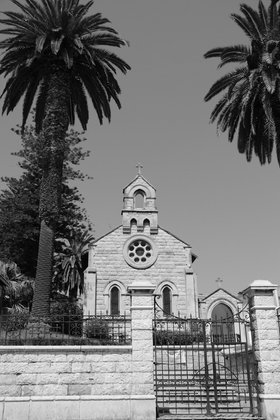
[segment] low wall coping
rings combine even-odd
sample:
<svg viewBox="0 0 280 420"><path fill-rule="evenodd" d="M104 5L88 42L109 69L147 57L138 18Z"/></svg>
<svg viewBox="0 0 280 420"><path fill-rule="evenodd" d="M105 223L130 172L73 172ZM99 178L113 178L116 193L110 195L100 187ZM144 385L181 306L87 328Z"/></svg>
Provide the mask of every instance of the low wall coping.
<svg viewBox="0 0 280 420"><path fill-rule="evenodd" d="M0 346L0 353L12 352L16 353L27 352L38 352L36 353L45 352L51 352L56 353L64 352L68 353L72 352L99 353L132 353L132 345L115 346L111 346L97 345L98 346L88 345L75 346L73 345L67 346L63 345L53 346L35 346L29 345L17 346L7 345L5 346Z"/></svg>
<svg viewBox="0 0 280 420"><path fill-rule="evenodd" d="M259 394L260 399L262 399L279 400L280 402L280 394Z"/></svg>
<svg viewBox="0 0 280 420"><path fill-rule="evenodd" d="M19 402L40 401L78 401L91 400L96 401L105 400L103 401L110 400L155 400L155 395L148 394L140 395L92 395L70 396L33 396L27 397L29 396L19 397L0 397L0 402Z"/></svg>

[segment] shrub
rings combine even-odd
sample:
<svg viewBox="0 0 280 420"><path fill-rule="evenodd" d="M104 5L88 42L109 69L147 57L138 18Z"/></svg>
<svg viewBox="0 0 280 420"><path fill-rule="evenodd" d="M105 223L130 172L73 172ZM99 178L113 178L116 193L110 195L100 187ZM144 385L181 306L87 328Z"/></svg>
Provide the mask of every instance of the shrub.
<svg viewBox="0 0 280 420"><path fill-rule="evenodd" d="M60 299L51 303L51 309L50 313L51 317L51 326L53 330L60 333L67 334L75 336L81 336L83 328L83 313L82 309L78 303L71 301L67 298L63 299Z"/></svg>
<svg viewBox="0 0 280 420"><path fill-rule="evenodd" d="M158 331L154 330L153 334L153 338L154 344L159 345L187 345L196 343L201 342L203 341L203 337L202 333L194 334L189 334L184 331L177 330L177 331L162 330Z"/></svg>
<svg viewBox="0 0 280 420"><path fill-rule="evenodd" d="M91 318L93 319L88 319L85 325L84 331L85 335L87 338L91 338L101 340L104 342L109 341L110 337L109 330L108 322L107 321L102 319L103 318Z"/></svg>
<svg viewBox="0 0 280 420"><path fill-rule="evenodd" d="M29 318L29 314L28 310L24 309L10 309L8 313L6 315L2 315L1 324L2 328L6 331L13 331L20 330L26 327Z"/></svg>

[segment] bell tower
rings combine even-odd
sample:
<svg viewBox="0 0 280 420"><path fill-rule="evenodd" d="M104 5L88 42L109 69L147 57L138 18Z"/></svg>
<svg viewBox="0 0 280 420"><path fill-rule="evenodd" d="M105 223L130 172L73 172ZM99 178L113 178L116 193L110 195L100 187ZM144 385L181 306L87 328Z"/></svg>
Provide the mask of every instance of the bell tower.
<svg viewBox="0 0 280 420"><path fill-rule="evenodd" d="M158 212L156 206L156 189L143 177L141 171L142 167L139 163L137 166L138 170L138 174L123 190L123 202L122 219L123 233L127 234L131 234L133 230L140 233L145 231L145 233L156 234L158 233Z"/></svg>

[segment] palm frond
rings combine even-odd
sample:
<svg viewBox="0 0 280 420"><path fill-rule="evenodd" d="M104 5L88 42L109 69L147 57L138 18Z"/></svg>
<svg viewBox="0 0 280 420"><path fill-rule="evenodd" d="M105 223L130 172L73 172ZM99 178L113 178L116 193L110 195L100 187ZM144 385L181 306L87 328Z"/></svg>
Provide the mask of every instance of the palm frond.
<svg viewBox="0 0 280 420"><path fill-rule="evenodd" d="M241 45L236 45L238 46L229 47L225 48L222 54L221 55L221 61L217 68L219 68L223 67L226 64L235 62L242 63L246 62L247 58L251 51L248 47Z"/></svg>
<svg viewBox="0 0 280 420"><path fill-rule="evenodd" d="M264 33L265 35L265 27L263 27L262 22L258 13L258 12L246 4L241 4L240 7L241 12L244 14L251 28L252 37L261 41L263 38Z"/></svg>
<svg viewBox="0 0 280 420"><path fill-rule="evenodd" d="M28 86L29 82L28 73L28 69L24 68L25 69L20 69L19 68L17 77L13 77L6 92L6 95L2 109L2 114L11 112L16 106L23 95Z"/></svg>
<svg viewBox="0 0 280 420"><path fill-rule="evenodd" d="M278 28L279 22L279 18L276 3L275 1L271 1L268 9L269 27L270 30L275 30L273 29Z"/></svg>
<svg viewBox="0 0 280 420"><path fill-rule="evenodd" d="M241 16L234 13L230 15L232 16L231 17L235 22L244 32L249 38L253 39L254 37L254 33L252 33L252 28L251 26L246 19Z"/></svg>
<svg viewBox="0 0 280 420"><path fill-rule="evenodd" d="M204 54L204 58L207 58L220 57L223 52L225 48L226 47L216 47L218 48L214 48L210 50Z"/></svg>
<svg viewBox="0 0 280 420"><path fill-rule="evenodd" d="M33 75L33 78L32 78L26 91L25 97L23 105L23 112L22 129L22 133L24 130L25 124L31 109L33 103L34 97L36 93L41 80L41 75L38 73Z"/></svg>
<svg viewBox="0 0 280 420"><path fill-rule="evenodd" d="M240 121L239 126L238 135L238 139L237 144L239 153L245 153L246 149L248 146L248 142L250 138L250 130L248 126L244 126L243 121Z"/></svg>
<svg viewBox="0 0 280 420"><path fill-rule="evenodd" d="M207 94L206 95L204 99L206 101L208 101L225 89L229 87L230 85L235 84L243 78L245 73L246 73L246 69L242 68L239 68L234 71L227 74L214 83Z"/></svg>
<svg viewBox="0 0 280 420"><path fill-rule="evenodd" d="M68 107L70 119L70 123L74 123L76 112L84 129L88 120L88 112L84 88L90 97L101 124L104 117L110 121L111 115L110 102L112 98L120 108L119 98L120 88L114 75L119 71L125 73L131 68L128 64L114 53L104 48L107 47L118 48L127 44L110 25L110 21L99 13L86 15L93 4L92 0L82 4L77 0L43 0L39 3L35 0L26 0L21 3L17 0L12 0L14 4L20 11L6 12L0 22L5 26L0 32L9 37L0 42L0 46L4 51L0 64L0 73L10 77L3 92L5 96L3 110L9 113L18 102L21 96L25 95L23 115L23 127L36 94L35 86L41 84L31 80L34 74L40 73L39 81L43 80L55 67L66 73L71 70L71 75L77 80L81 80L83 85L78 93L72 94L70 85L70 97ZM37 129L42 128L42 119L45 114L45 101L47 97L46 83L42 82L36 104L36 120ZM22 76L30 80L21 83ZM22 70L28 69L29 75Z"/></svg>
<svg viewBox="0 0 280 420"><path fill-rule="evenodd" d="M259 7L258 5L259 10L259 14L262 24L263 27L266 32L267 32L268 26L268 15L264 5L262 1L262 0L259 1Z"/></svg>
<svg viewBox="0 0 280 420"><path fill-rule="evenodd" d="M210 121L211 123L215 122L216 119L227 103L228 102L228 98L227 94L225 94L216 105L210 116Z"/></svg>
<svg viewBox="0 0 280 420"><path fill-rule="evenodd" d="M74 78L71 83L72 87L72 92L73 102L75 105L77 114L82 126L84 130L86 130L89 117L89 112L88 110L86 94L84 90L82 82L76 78Z"/></svg>

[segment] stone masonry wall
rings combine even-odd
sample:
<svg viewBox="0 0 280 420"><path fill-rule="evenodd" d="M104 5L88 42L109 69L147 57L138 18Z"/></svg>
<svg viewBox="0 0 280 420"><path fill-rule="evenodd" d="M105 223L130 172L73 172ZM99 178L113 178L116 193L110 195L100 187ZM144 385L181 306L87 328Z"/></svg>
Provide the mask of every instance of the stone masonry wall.
<svg viewBox="0 0 280 420"><path fill-rule="evenodd" d="M211 318L212 310L214 309L215 305L219 303L223 303L227 305L232 310L233 314L237 313L241 308L241 303L238 299L226 292L222 289L220 289L208 296L207 299L203 299L201 302L200 309L200 317L204 319L206 319Z"/></svg>
<svg viewBox="0 0 280 420"><path fill-rule="evenodd" d="M259 406L262 415L265 420L275 420L280 418L280 335L277 311L279 311L279 301L277 293L277 286L266 280L256 280L242 293L248 298L251 315L252 327L252 338L254 351L257 363L258 386L259 396Z"/></svg>
<svg viewBox="0 0 280 420"><path fill-rule="evenodd" d="M181 312L182 316L186 314L186 281L185 270L189 261L189 257L188 252L185 248L185 244L159 227L158 234L152 235L147 234L154 242L158 249L158 257L155 263L150 267L146 269L136 269L128 265L123 256L123 247L125 243L131 235L124 234L121 226L109 234L100 239L96 244L92 252L93 269L96 270L97 282L97 296L96 304L97 312L101 311L106 312L104 292L107 285L114 281L118 281L122 283L125 288L134 281L149 281L157 287L164 281L171 281L174 285L174 291L177 287L178 299L176 309ZM129 311L129 298L125 296L122 297L124 303L123 307L124 311ZM85 301L86 307L90 307L90 302L87 302L87 296L85 296Z"/></svg>
<svg viewBox="0 0 280 420"><path fill-rule="evenodd" d="M131 346L113 347L104 347L100 346L84 348L67 346L22 348L5 346L0 349L0 397L25 397L54 395L58 396L101 395L130 395L132 388L132 350Z"/></svg>
<svg viewBox="0 0 280 420"><path fill-rule="evenodd" d="M152 324L153 312L152 295L154 288L151 284L131 285L129 289L131 296L131 333L132 341L131 345L119 346L0 346L0 420L142 420L154 420L156 416L156 408L153 381L153 353Z"/></svg>

